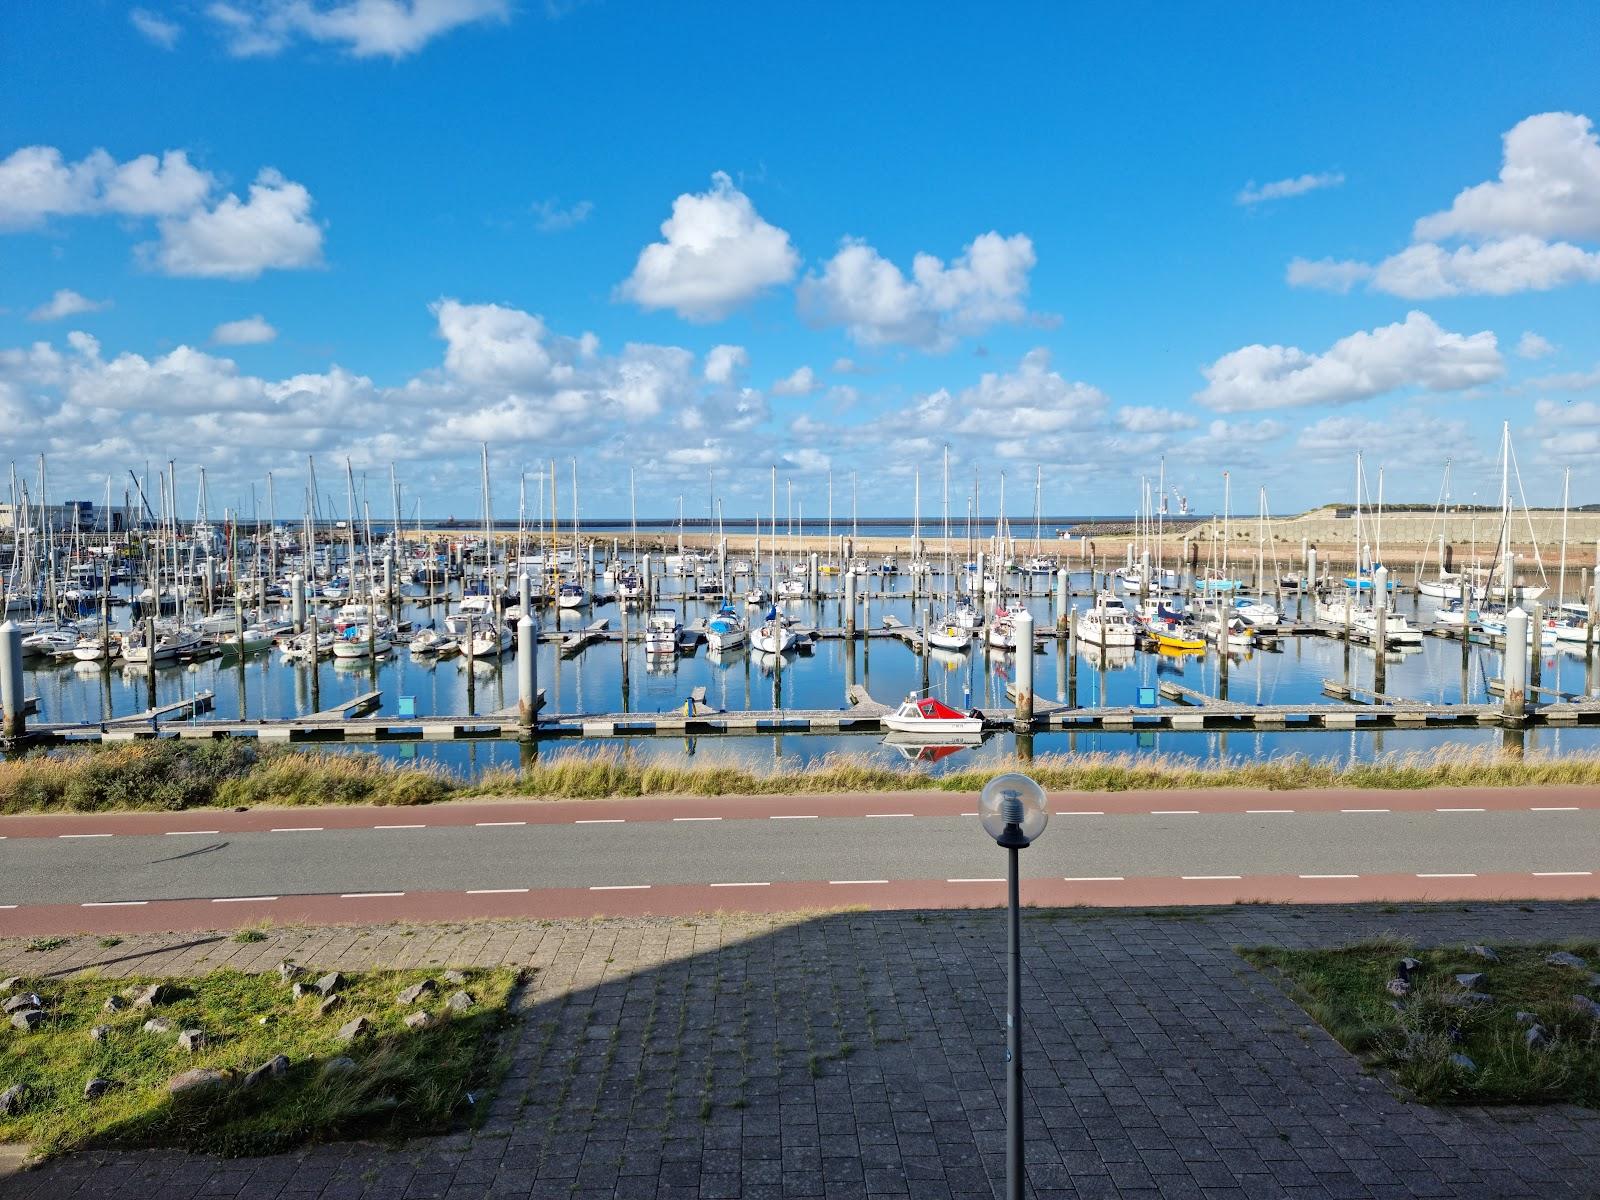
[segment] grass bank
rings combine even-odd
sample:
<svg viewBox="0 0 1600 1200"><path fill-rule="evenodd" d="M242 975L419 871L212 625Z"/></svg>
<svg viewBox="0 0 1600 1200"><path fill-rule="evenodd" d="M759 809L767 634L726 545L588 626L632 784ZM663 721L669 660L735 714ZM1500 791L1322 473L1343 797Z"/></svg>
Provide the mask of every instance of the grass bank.
<svg viewBox="0 0 1600 1200"><path fill-rule="evenodd" d="M441 766L401 761L362 751L338 752L268 747L244 739L203 743L159 741L34 753L0 763L0 812L168 810L214 807L361 804L413 806L471 797L513 796L552 799L584 799L654 795L776 795L900 791L976 791L997 774L1020 769L1056 791L1192 790L1214 788L1304 789L1329 787L1395 789L1460 786L1600 786L1600 753L1510 757L1485 749L1442 748L1433 752L1396 754L1360 764L1292 756L1211 762L1174 755L1042 754L1029 759L992 759L977 767L935 775L860 755L829 755L802 767L756 766L703 754L693 760L659 762L626 751L584 748L545 750L537 764L522 770L493 769L475 778L460 778Z"/></svg>
<svg viewBox="0 0 1600 1200"><path fill-rule="evenodd" d="M1400 940L1381 939L1338 949L1296 950L1261 948L1242 952L1253 963L1280 971L1297 1002L1342 1045L1371 1065L1392 1070L1397 1081L1426 1103L1573 1103L1600 1108L1600 1024L1573 996L1600 997L1594 973L1600 966L1600 943L1493 946L1494 962L1464 947L1420 949ZM1402 957L1420 963L1409 972L1410 992L1398 997L1387 989L1390 980L1399 977ZM1547 963L1547 956L1564 950L1588 961L1582 968Z"/></svg>
<svg viewBox="0 0 1600 1200"><path fill-rule="evenodd" d="M504 1023L517 974L509 970L467 970L463 984L442 983L416 1007L400 1008L398 992L430 976L425 971L409 970L348 974L333 1010L319 1016L317 995L296 1000L280 977L227 971L180 979L26 979L8 995L38 994L47 1017L32 1033L0 1026L0 1088L22 1086L21 1112L0 1116L0 1141L27 1142L40 1157L95 1146L138 1147L165 1146L232 1155L275 1152L303 1142L358 1137L399 1138L446 1131L457 1116L483 1109L484 1090L496 1084L494 1032ZM104 1011L108 997L162 982L174 998L155 1007ZM227 1083L174 1097L166 1090L169 1079L194 1067L228 1073ZM243 1076L280 1054L289 1060L285 1073L244 1086ZM373 1030L348 1045L337 1036L341 1026L359 1015L370 1019ZM192 1053L178 1044L178 1033L189 1028L203 1031L206 1045ZM470 993L476 1004L452 1013L443 1001L459 989ZM405 1027L404 1017L423 1008L433 1020L421 1030ZM92 1078L110 1083L102 1095L86 1100L85 1085ZM143 1026L154 1017L172 1026L167 1032L147 1032ZM341 1056L355 1061L352 1069L328 1065ZM105 1030L98 1041L89 1034L97 1025ZM466 1099L477 1088L477 1106Z"/></svg>

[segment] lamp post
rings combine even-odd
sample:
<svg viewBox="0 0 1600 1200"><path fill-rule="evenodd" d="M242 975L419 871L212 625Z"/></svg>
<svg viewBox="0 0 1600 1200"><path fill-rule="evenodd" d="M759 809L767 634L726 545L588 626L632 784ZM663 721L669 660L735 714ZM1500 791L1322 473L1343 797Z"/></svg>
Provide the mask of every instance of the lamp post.
<svg viewBox="0 0 1600 1200"><path fill-rule="evenodd" d="M1032 844L1043 832L1049 819L1045 792L1037 782L1017 772L998 776L985 786L980 797L980 819L985 831L1008 853L1008 920L1007 935L1008 963L1007 1064L1007 1200L1022 1200L1024 1179L1021 1042L1021 974L1018 851Z"/></svg>

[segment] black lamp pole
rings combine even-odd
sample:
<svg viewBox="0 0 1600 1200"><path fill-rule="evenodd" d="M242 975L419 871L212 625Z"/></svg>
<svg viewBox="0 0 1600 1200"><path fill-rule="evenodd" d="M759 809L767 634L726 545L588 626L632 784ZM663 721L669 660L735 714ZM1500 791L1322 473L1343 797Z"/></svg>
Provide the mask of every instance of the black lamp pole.
<svg viewBox="0 0 1600 1200"><path fill-rule="evenodd" d="M1008 925L1007 1108L1007 1200L1022 1200L1024 1183L1024 1149L1021 1039L1022 1033L1019 872L1019 850L1029 844L1016 821L1009 821L998 842L1008 852Z"/></svg>

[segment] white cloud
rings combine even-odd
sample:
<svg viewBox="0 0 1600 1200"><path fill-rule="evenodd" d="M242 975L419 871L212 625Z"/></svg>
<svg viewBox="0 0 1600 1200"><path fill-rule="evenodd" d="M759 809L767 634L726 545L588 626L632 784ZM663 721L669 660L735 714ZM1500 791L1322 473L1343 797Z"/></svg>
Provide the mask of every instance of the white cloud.
<svg viewBox="0 0 1600 1200"><path fill-rule="evenodd" d="M771 389L774 395L793 396L805 396L815 391L819 385L812 368L808 365L800 367L788 376L774 384Z"/></svg>
<svg viewBox="0 0 1600 1200"><path fill-rule="evenodd" d="M1348 464L1358 450L1377 457L1376 463L1385 463L1410 471L1442 464L1448 457L1460 468L1481 465L1484 457L1481 448L1475 441L1465 420L1443 418L1424 411L1410 410L1382 419L1346 414L1329 415L1301 429L1294 443L1294 455L1303 461ZM1348 495L1349 482L1342 485Z"/></svg>
<svg viewBox="0 0 1600 1200"><path fill-rule="evenodd" d="M904 344L935 351L948 349L964 334L976 333L997 323L1021 320L1026 315L1025 299L1036 258L1031 239L1022 234L1004 237L992 231L976 237L948 267L933 255L918 253L913 260L911 279L864 241L847 239L819 275L807 276L799 290L800 311L815 325L843 325L854 340L863 345Z"/></svg>
<svg viewBox="0 0 1600 1200"><path fill-rule="evenodd" d="M1190 414L1175 410L1146 406L1132 406L1119 409L1115 415L1116 422L1122 428L1133 433L1149 433L1168 432L1192 428L1199 424L1197 419Z"/></svg>
<svg viewBox="0 0 1600 1200"><path fill-rule="evenodd" d="M1600 145L1588 116L1555 112L1528 117L1504 135L1504 158L1499 180L1464 189L1448 210L1423 217L1413 224L1413 245L1375 264L1325 259L1314 263L1296 257L1287 272L1289 284L1343 292L1364 279L1371 289L1410 299L1466 295L1507 295L1600 280L1600 254L1561 239L1600 237ZM1440 242L1462 238L1465 243L1449 247Z"/></svg>
<svg viewBox="0 0 1600 1200"><path fill-rule="evenodd" d="M256 314L245 318L220 324L212 332L211 341L221 345L249 345L269 343L277 337L277 330L260 315Z"/></svg>
<svg viewBox="0 0 1600 1200"><path fill-rule="evenodd" d="M397 60L422 50L431 40L464 25L510 19L509 0L345 0L331 4L310 0L217 0L205 12L222 29L230 53L238 57L270 56L279 53L299 38L338 46L355 58L386 57Z"/></svg>
<svg viewBox="0 0 1600 1200"><path fill-rule="evenodd" d="M29 315L31 321L52 321L78 315L98 312L111 308L111 300L94 301L70 289L58 289L50 300L32 311Z"/></svg>
<svg viewBox="0 0 1600 1200"><path fill-rule="evenodd" d="M718 345L706 354L703 373L706 380L715 384L729 384L749 364L749 356L744 347L732 345Z"/></svg>
<svg viewBox="0 0 1600 1200"><path fill-rule="evenodd" d="M139 248L145 259L168 275L252 280L265 270L315 267L322 262L322 229L310 216L312 199L307 189L269 168L262 171L251 186L247 202L230 193L210 209L202 208L180 217L164 218L160 223L160 242Z"/></svg>
<svg viewBox="0 0 1600 1200"><path fill-rule="evenodd" d="M1523 389L1563 391L1579 391L1594 387L1600 387L1600 364L1588 372L1574 372L1538 377L1528 380Z"/></svg>
<svg viewBox="0 0 1600 1200"><path fill-rule="evenodd" d="M1252 181L1235 196L1236 203L1243 206L1251 206L1267 201L1298 196L1315 190L1340 186L1345 182L1344 174L1336 172L1326 172L1282 179L1258 186Z"/></svg>
<svg viewBox="0 0 1600 1200"><path fill-rule="evenodd" d="M684 193L674 201L672 214L660 227L665 240L647 245L640 253L632 274L618 287L618 295L648 309L670 308L686 320L705 321L721 319L768 288L788 282L798 268L799 258L786 232L762 219L747 196L735 187L727 174L716 172L708 193Z"/></svg>
<svg viewBox="0 0 1600 1200"><path fill-rule="evenodd" d="M147 153L119 165L105 150L95 150L76 163L66 162L57 147L39 146L22 147L0 162L0 228L21 229L36 227L50 217L107 214L143 217L181 213L202 202L214 183L211 175L192 166L183 150L168 150L159 158Z"/></svg>
<svg viewBox="0 0 1600 1200"><path fill-rule="evenodd" d="M138 32L151 42L169 51L174 48L182 31L181 26L175 22L143 8L133 8L129 14L129 19Z"/></svg>
<svg viewBox="0 0 1600 1200"><path fill-rule="evenodd" d="M1558 348L1542 335L1532 331L1524 331L1516 346L1515 351L1520 358L1535 360L1555 354Z"/></svg>
<svg viewBox="0 0 1600 1200"><path fill-rule="evenodd" d="M1494 333L1487 330L1467 336L1443 330L1425 313L1413 311L1400 323L1349 335L1319 355L1292 346L1254 344L1228 353L1203 370L1208 385L1194 397L1209 408L1224 412L1347 403L1403 388L1421 387L1437 391L1459 390L1499 378L1505 371Z"/></svg>
<svg viewBox="0 0 1600 1200"><path fill-rule="evenodd" d="M1326 258L1314 261L1296 257L1289 263L1286 273L1286 280L1290 286L1307 287L1345 294L1357 283L1371 278L1375 269L1368 264L1356 261Z"/></svg>
<svg viewBox="0 0 1600 1200"><path fill-rule="evenodd" d="M1600 237L1600 143L1588 116L1564 112L1548 112L1525 118L1503 136L1503 162L1498 181L1479 184L1458 193L1450 209L1418 219L1413 236L1419 241L1473 235L1496 237L1527 234L1543 238Z"/></svg>
<svg viewBox="0 0 1600 1200"><path fill-rule="evenodd" d="M1506 295L1531 290L1542 291L1572 283L1600 281L1600 253L1589 253L1567 242L1549 243L1530 235L1523 234L1474 246L1466 245L1447 250L1434 243L1418 243L1378 264L1371 283L1374 288L1409 300L1468 294Z"/></svg>
<svg viewBox="0 0 1600 1200"><path fill-rule="evenodd" d="M538 201L532 206L536 227L540 232L547 233L563 232L571 229L587 220L594 210L594 202L584 199L564 208L555 200Z"/></svg>

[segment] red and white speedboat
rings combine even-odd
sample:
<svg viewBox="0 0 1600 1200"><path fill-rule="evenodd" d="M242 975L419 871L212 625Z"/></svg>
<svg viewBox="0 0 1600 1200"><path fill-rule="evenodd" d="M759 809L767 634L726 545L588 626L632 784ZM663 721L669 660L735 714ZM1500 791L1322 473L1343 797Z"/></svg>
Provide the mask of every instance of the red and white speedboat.
<svg viewBox="0 0 1600 1200"><path fill-rule="evenodd" d="M981 717L962 713L932 697L919 697L913 692L895 712L883 717L885 727L899 733L942 737L952 735L981 735L983 725Z"/></svg>

